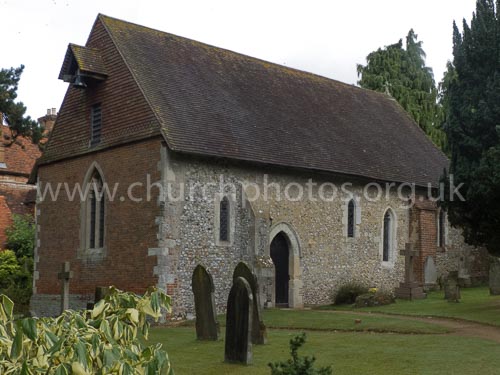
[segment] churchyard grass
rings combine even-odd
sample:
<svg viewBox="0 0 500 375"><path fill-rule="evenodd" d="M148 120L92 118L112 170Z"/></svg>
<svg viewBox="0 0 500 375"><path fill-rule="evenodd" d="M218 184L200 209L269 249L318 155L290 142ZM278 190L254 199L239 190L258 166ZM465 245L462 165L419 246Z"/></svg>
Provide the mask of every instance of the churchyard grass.
<svg viewBox="0 0 500 375"><path fill-rule="evenodd" d="M428 334L436 334L449 332L446 328L435 324L417 321L409 321L395 317L357 315L354 313L333 314L327 311L307 310L265 309L263 313L264 322L268 328L301 330L342 331L360 331L411 334L409 333ZM225 326L225 314L218 317L221 326ZM187 321L182 324L184 326L194 326L194 321ZM358 319L362 320L359 324L354 321Z"/></svg>
<svg viewBox="0 0 500 375"><path fill-rule="evenodd" d="M308 331L306 344L298 353L302 355L316 355L318 366L333 365L334 374L347 374L351 375L362 374L418 374L439 375L452 373L456 375L479 373L483 375L497 374L500 367L500 346L495 342L475 338L444 335L412 335L354 332ZM268 333L268 344L253 347L253 364L248 366L224 364L224 341L197 341L194 327L182 327L159 328L152 329L150 333L150 341L163 343L168 353L175 371L177 375L190 374L250 374L254 375L271 373L267 364L273 361L289 359L289 340L302 330L270 329ZM220 335L224 338L224 328Z"/></svg>
<svg viewBox="0 0 500 375"><path fill-rule="evenodd" d="M461 288L461 301L459 303L445 301L443 291L429 292L426 299L413 301L399 300L394 304L384 306L363 308L354 308L351 306L322 306L321 309L346 310L364 312L372 312L421 316L431 316L455 318L474 321L493 325L500 326L500 296L490 296L488 287L477 287L473 288Z"/></svg>
<svg viewBox="0 0 500 375"><path fill-rule="evenodd" d="M316 355L318 366L332 365L335 374L437 374L453 373L458 375L476 373L484 375L497 374L500 367L500 346L496 342L473 337L446 334L446 328L427 322L407 320L394 315L382 315L356 314L371 312L420 316L436 316L466 319L500 326L500 296L490 296L487 287L462 289L461 303L451 303L444 300L443 292L431 292L425 300L407 301L399 300L394 304L380 307L355 309L350 306L325 306L320 310L300 310L272 309L263 311L263 318L268 328L268 345L253 345L253 364L248 366L228 364L224 363L224 334L225 316L218 316L221 327L221 341L197 341L193 321L175 327L155 328L150 332L150 341L163 343L170 356L176 374L270 374L268 363L289 358L289 340L301 332L307 332L307 342L299 353L303 355ZM337 313L326 311L331 309L342 310ZM359 318L362 323L354 323Z"/></svg>
<svg viewBox="0 0 500 375"><path fill-rule="evenodd" d="M284 329L289 328L293 329L316 330L361 331L384 332L407 333L444 333L448 330L441 326L424 322L403 320L396 317L373 316L361 316L353 314L333 314L325 311L305 310L287 310L272 309L268 310L264 310L264 321L267 327ZM355 320L362 320L357 324Z"/></svg>

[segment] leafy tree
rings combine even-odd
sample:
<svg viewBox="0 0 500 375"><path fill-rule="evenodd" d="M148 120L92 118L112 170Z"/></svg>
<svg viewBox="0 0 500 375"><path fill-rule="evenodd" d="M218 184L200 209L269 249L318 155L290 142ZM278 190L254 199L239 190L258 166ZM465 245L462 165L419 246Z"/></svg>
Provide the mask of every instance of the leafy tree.
<svg viewBox="0 0 500 375"><path fill-rule="evenodd" d="M448 196L444 205L448 210L448 216L451 223L464 229L464 235L467 242L474 245L485 245L492 254L500 255L500 64L500 17L498 9L493 0L478 0L470 25L464 19L462 34L454 22L453 26L453 62L449 64L447 72L441 86L443 91L442 100L445 111L445 130L447 134L451 156L450 172L453 176L455 185L463 183L460 193L464 196L465 202L454 196Z"/></svg>
<svg viewBox="0 0 500 375"><path fill-rule="evenodd" d="M18 136L22 136L30 138L36 145L43 138L43 129L36 121L25 115L27 109L22 102L16 102L18 85L24 68L24 64L17 68L1 69L0 72L0 112L4 115L12 134L11 142L7 145L13 144Z"/></svg>
<svg viewBox="0 0 500 375"><path fill-rule="evenodd" d="M331 375L333 372L330 366L317 369L314 366L315 358L314 356L310 357L309 356L301 357L298 355L298 351L301 346L305 344L306 340L306 336L304 332L302 335L298 335L290 340L290 348L291 358L286 361L282 361L268 364L271 369L271 375Z"/></svg>
<svg viewBox="0 0 500 375"><path fill-rule="evenodd" d="M440 128L442 117L441 108L437 102L438 93L434 79L432 69L425 65L425 59L426 55L422 47L422 42L417 40L417 35L411 28L406 38L405 49L401 38L398 43L381 48L369 54L366 59L368 63L364 66L358 63L357 67L358 77L361 77L358 83L361 87L390 94L405 109L437 146L443 149L446 143L445 133Z"/></svg>

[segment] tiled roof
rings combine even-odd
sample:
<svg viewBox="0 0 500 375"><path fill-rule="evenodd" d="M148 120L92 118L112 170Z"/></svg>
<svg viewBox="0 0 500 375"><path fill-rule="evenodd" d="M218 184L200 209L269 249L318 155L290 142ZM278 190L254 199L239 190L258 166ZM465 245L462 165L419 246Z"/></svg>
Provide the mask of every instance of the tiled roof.
<svg viewBox="0 0 500 375"><path fill-rule="evenodd" d="M313 74L275 64L170 34L105 16L99 15L96 23L101 22L121 55L153 112L169 147L174 151L311 170L361 176L384 181L414 182L420 185L437 182L448 160L432 143L396 101L383 94L363 89Z"/></svg>
<svg viewBox="0 0 500 375"><path fill-rule="evenodd" d="M40 156L41 152L38 146L32 143L29 139L22 137L17 137L15 141L11 145L11 132L9 127L5 126L1 126L2 136L1 142L7 145L4 147L5 153L5 164L6 168L0 168L0 173L5 174L18 174L28 176L30 173L36 161Z"/></svg>
<svg viewBox="0 0 500 375"><path fill-rule="evenodd" d="M85 47L74 44L69 44L63 65L58 79L64 79L64 75L70 73L73 60L74 59L79 70L84 73L91 73L106 76L108 73L99 50L93 48Z"/></svg>

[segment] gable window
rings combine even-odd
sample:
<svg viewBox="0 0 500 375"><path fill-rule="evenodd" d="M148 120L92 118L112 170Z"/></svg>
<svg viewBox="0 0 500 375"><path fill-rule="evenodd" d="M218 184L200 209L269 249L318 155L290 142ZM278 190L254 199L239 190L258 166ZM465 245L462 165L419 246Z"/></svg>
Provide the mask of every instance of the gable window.
<svg viewBox="0 0 500 375"><path fill-rule="evenodd" d="M104 236L105 214L105 198L103 192L103 181L101 176L96 169L93 173L89 183L88 197L85 203L86 207L85 211L86 215L85 222L86 229L85 231L86 249L96 249L104 247Z"/></svg>
<svg viewBox="0 0 500 375"><path fill-rule="evenodd" d="M392 215L389 209L384 215L383 226L383 250L382 259L384 262L388 262L390 258L390 253L392 249L392 245L393 225L394 225Z"/></svg>
<svg viewBox="0 0 500 375"><path fill-rule="evenodd" d="M101 133L102 119L101 104L99 103L100 104L96 104L91 107L91 138L90 145L93 146L99 144L101 140Z"/></svg>
<svg viewBox="0 0 500 375"><path fill-rule="evenodd" d="M355 200L351 199L348 204L347 225L347 236L351 238L355 237L354 236L355 228L355 206L354 201Z"/></svg>
<svg viewBox="0 0 500 375"><path fill-rule="evenodd" d="M446 214L445 210L441 209L440 211L439 209L438 220L438 246L443 248L446 244L446 236L445 232L446 218Z"/></svg>
<svg viewBox="0 0 500 375"><path fill-rule="evenodd" d="M219 215L219 221L220 219L219 228L219 241L229 241L229 235L230 213L230 206L228 198L225 196L220 200Z"/></svg>

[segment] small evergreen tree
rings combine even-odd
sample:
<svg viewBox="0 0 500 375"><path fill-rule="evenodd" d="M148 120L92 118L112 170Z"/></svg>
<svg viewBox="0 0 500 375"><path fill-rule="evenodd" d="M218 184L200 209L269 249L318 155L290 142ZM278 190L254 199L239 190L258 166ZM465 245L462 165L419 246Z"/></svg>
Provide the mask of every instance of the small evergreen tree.
<svg viewBox="0 0 500 375"><path fill-rule="evenodd" d="M9 125L12 135L11 142L6 146L13 144L18 136L22 136L30 138L37 145L43 136L43 129L36 121L25 115L27 109L22 102L16 102L18 85L24 68L24 64L17 68L0 69L0 112L4 117L1 121L5 120Z"/></svg>
<svg viewBox="0 0 500 375"><path fill-rule="evenodd" d="M364 66L358 63L357 69L360 79L358 83L361 87L390 94L405 109L437 146L443 149L446 143L446 135L440 127L442 120L441 108L436 101L438 93L434 79L432 69L425 65L425 59L426 55L422 47L422 42L418 41L415 32L411 28L406 38L405 49L401 39L396 43L377 50L369 54L366 59L368 63Z"/></svg>
<svg viewBox="0 0 500 375"><path fill-rule="evenodd" d="M304 332L302 335L298 335L290 340L290 348L291 358L286 361L281 361L273 363L269 363L268 365L271 369L271 375L332 375L333 372L330 366L317 369L314 368L315 356L309 357L310 356L301 357L298 355L298 351L301 346L305 344L306 340L306 336Z"/></svg>

